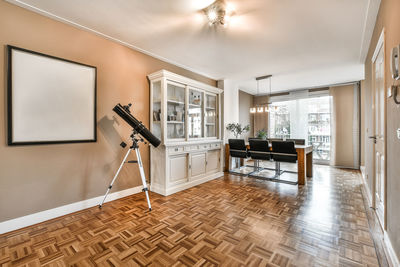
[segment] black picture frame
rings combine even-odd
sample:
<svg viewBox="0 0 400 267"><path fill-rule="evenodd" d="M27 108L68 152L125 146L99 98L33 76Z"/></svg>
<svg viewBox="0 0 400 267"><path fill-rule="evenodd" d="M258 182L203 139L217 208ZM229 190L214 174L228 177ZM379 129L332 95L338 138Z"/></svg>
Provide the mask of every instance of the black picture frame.
<svg viewBox="0 0 400 267"><path fill-rule="evenodd" d="M7 69L7 144L10 146L33 145L67 144L70 143L78 143L97 142L97 67L82 63L58 57L22 48L11 45L6 45ZM13 137L13 68L13 51L18 51L55 60L55 61L59 61L73 64L93 69L94 73L93 94L93 109L93 138L84 139L62 140L48 140L34 141L36 140L28 141L15 141ZM55 112L57 112L57 108L55 106Z"/></svg>

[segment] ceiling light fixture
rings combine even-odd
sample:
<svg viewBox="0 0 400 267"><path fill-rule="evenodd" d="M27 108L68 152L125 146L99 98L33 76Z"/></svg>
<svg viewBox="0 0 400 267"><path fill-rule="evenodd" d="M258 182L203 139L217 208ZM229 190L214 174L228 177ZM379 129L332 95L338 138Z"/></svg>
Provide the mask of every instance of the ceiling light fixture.
<svg viewBox="0 0 400 267"><path fill-rule="evenodd" d="M219 17L218 16L216 11L212 9L212 10L209 11L207 15L210 22L213 21L217 21L215 20Z"/></svg>
<svg viewBox="0 0 400 267"><path fill-rule="evenodd" d="M208 20L210 26L216 26L220 25L226 27L228 26L231 16L234 15L234 9L232 5L227 3L223 0L218 0L204 9L203 10Z"/></svg>
<svg viewBox="0 0 400 267"><path fill-rule="evenodd" d="M269 112L275 112L277 109L277 107L271 107L272 102L271 101L270 99L272 94L272 75L268 75L264 76L256 77L257 85L257 92L256 96L259 96L259 82L260 80L269 79L269 94L268 101L266 104L256 105L255 107L251 107L250 109L250 113L263 113L264 111L268 113Z"/></svg>

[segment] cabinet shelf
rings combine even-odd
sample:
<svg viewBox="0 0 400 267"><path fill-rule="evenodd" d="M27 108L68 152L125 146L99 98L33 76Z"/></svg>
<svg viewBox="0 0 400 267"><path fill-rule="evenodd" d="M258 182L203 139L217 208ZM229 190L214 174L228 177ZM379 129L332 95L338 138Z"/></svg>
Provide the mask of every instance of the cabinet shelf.
<svg viewBox="0 0 400 267"><path fill-rule="evenodd" d="M173 104L179 105L183 105L186 103L174 100L167 100L168 103Z"/></svg>
<svg viewBox="0 0 400 267"><path fill-rule="evenodd" d="M189 107L200 108L201 108L201 105L199 104L191 104L190 102Z"/></svg>
<svg viewBox="0 0 400 267"><path fill-rule="evenodd" d="M172 124L184 124L184 121L167 121L167 123Z"/></svg>
<svg viewBox="0 0 400 267"><path fill-rule="evenodd" d="M207 110L215 110L215 107L206 107Z"/></svg>

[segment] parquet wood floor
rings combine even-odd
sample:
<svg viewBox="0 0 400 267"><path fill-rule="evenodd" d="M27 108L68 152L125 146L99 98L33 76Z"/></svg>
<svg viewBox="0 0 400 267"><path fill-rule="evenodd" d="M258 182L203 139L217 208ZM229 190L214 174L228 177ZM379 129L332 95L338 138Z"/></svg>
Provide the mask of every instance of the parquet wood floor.
<svg viewBox="0 0 400 267"><path fill-rule="evenodd" d="M95 207L0 236L0 265L5 266L222 266L379 266L370 232L361 192L358 172L331 168L326 166L315 166L314 178L309 179L306 186L296 186L228 175L182 192L166 197L151 193L153 211L148 213L143 193L139 194L105 204L102 210Z"/></svg>

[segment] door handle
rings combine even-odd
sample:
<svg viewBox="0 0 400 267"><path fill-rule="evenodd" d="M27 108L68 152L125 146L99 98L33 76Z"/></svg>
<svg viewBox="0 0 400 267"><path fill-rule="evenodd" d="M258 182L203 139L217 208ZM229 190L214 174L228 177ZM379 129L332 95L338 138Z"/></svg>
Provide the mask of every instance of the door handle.
<svg viewBox="0 0 400 267"><path fill-rule="evenodd" d="M377 136L376 135L374 136L370 136L367 138L372 139L373 139L373 140L376 145L377 141Z"/></svg>

